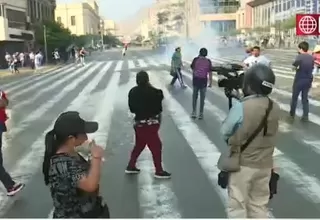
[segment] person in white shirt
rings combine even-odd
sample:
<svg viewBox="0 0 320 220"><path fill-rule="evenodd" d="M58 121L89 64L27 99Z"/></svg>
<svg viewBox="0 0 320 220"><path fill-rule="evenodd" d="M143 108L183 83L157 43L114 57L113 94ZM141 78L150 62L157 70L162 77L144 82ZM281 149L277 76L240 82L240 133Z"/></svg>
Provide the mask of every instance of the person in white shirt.
<svg viewBox="0 0 320 220"><path fill-rule="evenodd" d="M11 70L12 56L7 52L6 51L5 59L8 65L10 72Z"/></svg>
<svg viewBox="0 0 320 220"><path fill-rule="evenodd" d="M60 62L60 55L58 49L55 49L55 51L53 53L54 58L56 62L56 64L59 64Z"/></svg>
<svg viewBox="0 0 320 220"><path fill-rule="evenodd" d="M269 67L271 67L271 63L269 59L264 56L260 54L260 47L258 46L254 46L252 49L252 51L251 56L247 57L243 62L245 67L248 68L254 65L260 63L258 64L263 64Z"/></svg>
<svg viewBox="0 0 320 220"><path fill-rule="evenodd" d="M30 64L31 68L34 69L35 67L35 62L34 64L35 59L35 55L34 52L32 52L29 54Z"/></svg>
<svg viewBox="0 0 320 220"><path fill-rule="evenodd" d="M40 69L43 57L41 54L40 50L35 56L34 62L35 66L35 72L36 72Z"/></svg>
<svg viewBox="0 0 320 220"><path fill-rule="evenodd" d="M23 66L24 68L25 54L21 52L19 55L19 60L22 68Z"/></svg>

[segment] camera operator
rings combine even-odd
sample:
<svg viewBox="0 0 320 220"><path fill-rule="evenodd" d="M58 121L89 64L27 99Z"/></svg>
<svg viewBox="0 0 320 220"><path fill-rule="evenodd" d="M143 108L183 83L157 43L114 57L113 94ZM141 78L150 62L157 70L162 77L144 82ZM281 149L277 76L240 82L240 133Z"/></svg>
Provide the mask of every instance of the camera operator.
<svg viewBox="0 0 320 220"><path fill-rule="evenodd" d="M229 202L228 209L228 218L268 218L267 213L267 205L269 201L270 195L269 183L273 166L273 153L275 146L275 140L278 129L278 125L280 110L279 106L271 100L268 96L271 92L275 81L275 76L272 70L268 66L261 64L257 64L247 70L246 74L244 74L244 79L242 88L244 96L240 101L236 101L222 125L221 131L230 148L230 154L227 156L230 163L232 157L236 163L233 169L230 165L223 166L227 168L220 168L228 173L228 198Z"/></svg>
<svg viewBox="0 0 320 220"><path fill-rule="evenodd" d="M269 59L268 59L263 55L260 54L261 51L259 46L254 46L252 49L251 56L247 57L243 62L245 67L249 68L250 67L254 65L260 63L258 64L263 64L269 67L271 67L271 63Z"/></svg>

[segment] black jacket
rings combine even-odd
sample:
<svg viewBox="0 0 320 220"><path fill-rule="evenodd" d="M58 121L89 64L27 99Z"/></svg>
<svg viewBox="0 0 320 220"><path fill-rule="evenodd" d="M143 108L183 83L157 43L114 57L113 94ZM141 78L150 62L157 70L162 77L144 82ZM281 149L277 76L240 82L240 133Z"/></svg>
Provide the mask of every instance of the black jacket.
<svg viewBox="0 0 320 220"><path fill-rule="evenodd" d="M162 90L158 89L155 88L150 85L151 86L139 87L141 86L136 86L131 89L128 96L128 102L130 111L135 114L135 119L136 121L154 118L162 112L162 101L164 97L163 94Z"/></svg>

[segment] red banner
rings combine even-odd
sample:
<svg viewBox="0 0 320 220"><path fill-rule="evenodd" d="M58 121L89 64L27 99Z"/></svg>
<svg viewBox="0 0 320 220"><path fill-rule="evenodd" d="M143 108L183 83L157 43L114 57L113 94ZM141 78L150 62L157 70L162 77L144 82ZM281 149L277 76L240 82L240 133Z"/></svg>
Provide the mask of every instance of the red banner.
<svg viewBox="0 0 320 220"><path fill-rule="evenodd" d="M319 36L320 34L320 14L297 14L296 17L296 35L301 36Z"/></svg>

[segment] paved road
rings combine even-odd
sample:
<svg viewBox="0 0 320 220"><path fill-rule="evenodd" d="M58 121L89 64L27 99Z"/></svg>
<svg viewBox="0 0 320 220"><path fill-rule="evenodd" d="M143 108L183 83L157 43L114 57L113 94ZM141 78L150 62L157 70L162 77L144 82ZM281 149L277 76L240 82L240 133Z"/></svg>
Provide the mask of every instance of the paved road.
<svg viewBox="0 0 320 220"><path fill-rule="evenodd" d="M227 149L219 133L220 124L227 114L227 101L222 91L216 87L208 90L204 121L191 120L189 116L191 109L191 74L187 69L183 72L188 88L183 90L178 87L172 89L167 86L170 79L165 61L149 52L141 51L129 51L128 56L122 60L119 52L96 53L85 67L66 66L58 71L39 76L26 76L11 82L7 81L0 86L7 91L11 100L10 119L8 123L9 131L6 136L3 148L6 167L16 179L27 183L25 190L15 198L6 198L3 188L0 192L0 216L7 218L47 218L52 210L52 204L48 189L44 186L42 174L40 170L44 148L44 132L51 128L54 120L63 110L79 110L85 119L99 121L100 125L99 131L93 136L98 143L106 146L106 161L104 165L101 190L109 205L112 218L226 218L226 191L217 187L217 175L219 171L216 166L220 152ZM310 99L311 123L303 124L298 120L290 125L285 120L281 120L277 148L275 155L275 164L280 175L279 193L270 203L270 215L279 218L315 218L320 216L320 171L317 164L320 152L319 129L320 122L319 101ZM127 94L130 88L135 85L135 73L142 68L149 71L152 84L163 89L165 97L163 122L161 130L163 145L163 161L165 168L173 174L172 180L156 180L152 178L153 168L150 153L146 149L139 161L139 167L143 171L137 176L126 176L124 172L133 142L132 117L127 108ZM290 92L282 89L280 84L272 96L281 104L283 119L288 113ZM289 72L283 75L291 76ZM228 58L221 56L223 60Z"/></svg>

